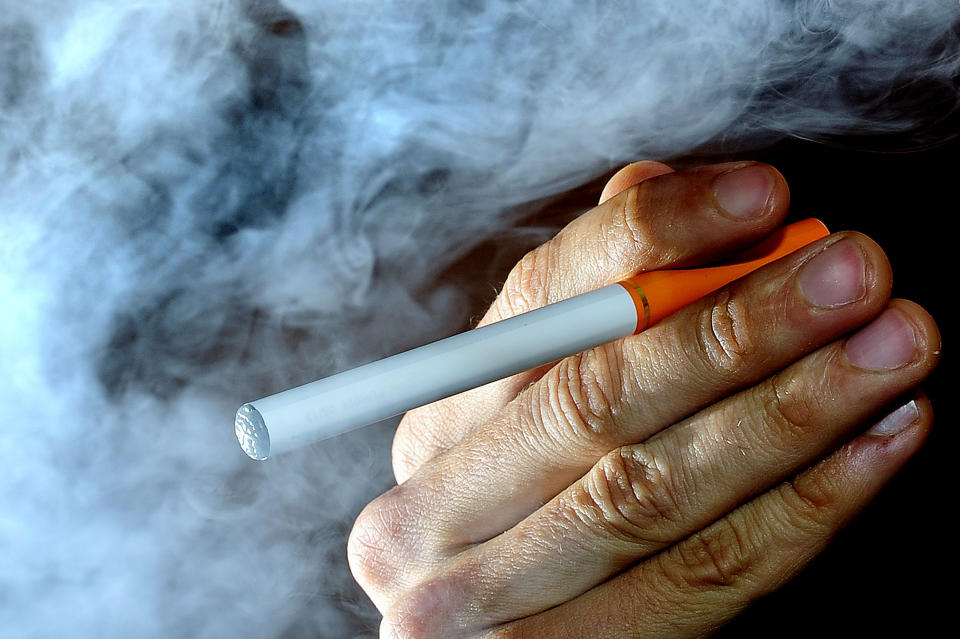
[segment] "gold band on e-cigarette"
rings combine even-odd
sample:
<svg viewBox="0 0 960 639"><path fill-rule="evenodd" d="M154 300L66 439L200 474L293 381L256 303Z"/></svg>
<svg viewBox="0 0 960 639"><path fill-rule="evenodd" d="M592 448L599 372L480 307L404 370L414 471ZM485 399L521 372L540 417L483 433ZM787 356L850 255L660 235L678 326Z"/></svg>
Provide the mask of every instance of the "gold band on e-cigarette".
<svg viewBox="0 0 960 639"><path fill-rule="evenodd" d="M630 279L628 279L617 283L625 288L633 300L636 309L637 317L637 324L634 335L644 330L650 325L651 315L650 306L646 294L642 288Z"/></svg>

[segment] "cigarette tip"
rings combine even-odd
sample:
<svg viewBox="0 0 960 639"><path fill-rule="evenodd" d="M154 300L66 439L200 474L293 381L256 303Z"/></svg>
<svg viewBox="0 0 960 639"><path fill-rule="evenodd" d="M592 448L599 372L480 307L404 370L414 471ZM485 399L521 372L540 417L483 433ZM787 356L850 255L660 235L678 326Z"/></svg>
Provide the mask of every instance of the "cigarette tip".
<svg viewBox="0 0 960 639"><path fill-rule="evenodd" d="M235 422L235 433L242 450L250 457L256 460L266 460L270 453L270 437L261 414L250 404L244 404L237 412Z"/></svg>

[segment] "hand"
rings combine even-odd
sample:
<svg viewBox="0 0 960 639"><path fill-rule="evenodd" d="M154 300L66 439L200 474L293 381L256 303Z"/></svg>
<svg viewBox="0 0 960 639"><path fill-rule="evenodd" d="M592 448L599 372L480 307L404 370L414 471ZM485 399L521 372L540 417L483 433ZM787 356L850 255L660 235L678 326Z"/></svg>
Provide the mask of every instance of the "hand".
<svg viewBox="0 0 960 639"><path fill-rule="evenodd" d="M679 637L704 635L731 619L751 601L779 587L812 559L923 443L933 418L928 400L915 388L934 368L941 343L935 323L924 310L907 300L890 300L891 270L883 251L864 235L846 232L831 235L679 311L643 333L412 411L400 422L392 456L399 485L370 503L359 516L347 548L352 572L384 616L381 637ZM784 221L789 197L785 180L770 166L747 163L719 165L681 173L648 161L626 167L606 185L600 206L579 217L549 242L528 254L514 269L482 323L488 323L608 284L638 271L713 262L762 239Z"/></svg>

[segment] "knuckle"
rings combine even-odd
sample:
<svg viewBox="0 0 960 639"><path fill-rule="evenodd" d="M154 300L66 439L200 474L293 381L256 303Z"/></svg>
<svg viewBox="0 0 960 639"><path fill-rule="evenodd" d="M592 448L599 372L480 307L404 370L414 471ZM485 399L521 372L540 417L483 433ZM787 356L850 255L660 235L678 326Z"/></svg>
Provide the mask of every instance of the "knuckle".
<svg viewBox="0 0 960 639"><path fill-rule="evenodd" d="M681 589L705 589L738 587L749 581L749 577L754 571L757 560L757 554L751 545L745 541L744 536L728 518L722 518L710 527L694 534L676 546L676 556L678 560L667 573Z"/></svg>
<svg viewBox="0 0 960 639"><path fill-rule="evenodd" d="M678 491L672 486L668 471L641 446L620 448L606 455L587 476L584 485L584 503L580 505L580 516L615 538L634 544L661 546L672 542L680 512Z"/></svg>
<svg viewBox="0 0 960 639"><path fill-rule="evenodd" d="M751 334L750 313L742 297L733 295L730 291L722 290L714 296L714 303L700 314L696 335L697 345L709 367L711 373L724 379L733 377L742 373L743 369L750 364L751 355L755 352L754 340Z"/></svg>
<svg viewBox="0 0 960 639"><path fill-rule="evenodd" d="M347 544L347 552L350 569L356 580L368 593L379 593L394 582L398 575L398 553L404 552L408 536L404 524L403 510L392 491L382 495L366 506L357 519L349 536Z"/></svg>
<svg viewBox="0 0 960 639"><path fill-rule="evenodd" d="M588 445L591 449L601 444L607 450L616 445L617 435L614 431L621 389L620 368L615 362L616 356L611 347L602 347L568 357L553 368L543 388L549 394L546 400L556 423L561 427L560 434L578 443Z"/></svg>
<svg viewBox="0 0 960 639"><path fill-rule="evenodd" d="M764 394L764 405L763 414L781 431L785 431L791 434L796 438L805 438L811 429L817 426L817 412L814 394L807 392L801 379L784 374L779 374L771 377L767 383L768 388ZM783 441L783 437L776 437L778 441Z"/></svg>
<svg viewBox="0 0 960 639"><path fill-rule="evenodd" d="M628 189L619 213L618 226L623 228L623 234L630 246L630 257L637 263L651 265L662 265L677 261L684 253L658 223L657 212L665 209L669 203L667 199L657 186L657 180L647 180Z"/></svg>
<svg viewBox="0 0 960 639"><path fill-rule="evenodd" d="M499 313L501 318L518 315L543 306L549 302L548 272L553 253L553 239L524 255L508 274L498 300L503 309Z"/></svg>
<svg viewBox="0 0 960 639"><path fill-rule="evenodd" d="M830 480L818 473L810 473L779 485L778 491L783 507L782 512L786 525L792 528L815 534L835 528L840 498L837 490Z"/></svg>

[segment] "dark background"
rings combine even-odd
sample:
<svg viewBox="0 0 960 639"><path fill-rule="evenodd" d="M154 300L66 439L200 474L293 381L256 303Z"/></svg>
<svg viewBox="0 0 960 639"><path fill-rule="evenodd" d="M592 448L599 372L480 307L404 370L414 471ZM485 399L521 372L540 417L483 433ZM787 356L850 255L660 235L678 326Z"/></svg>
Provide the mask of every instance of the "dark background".
<svg viewBox="0 0 960 639"><path fill-rule="evenodd" d="M956 366L951 347L955 326L955 236L957 160L960 155L960 140L954 139L936 148L905 153L877 152L795 141L784 143L756 157L779 167L790 183L792 195L791 219L818 216L833 230L853 229L867 234L885 248L894 269L894 296L910 299L924 306L939 323L944 345L940 366L923 386L935 409L934 429L925 446L874 501L799 578L759 603L718 635L724 637L773 635L780 636L943 636L951 634L955 565L954 485L957 466L954 462L956 407L951 400L951 380L956 380Z"/></svg>

